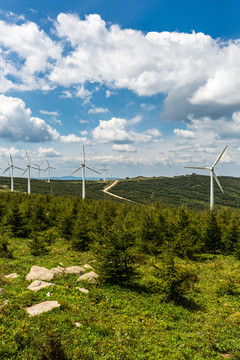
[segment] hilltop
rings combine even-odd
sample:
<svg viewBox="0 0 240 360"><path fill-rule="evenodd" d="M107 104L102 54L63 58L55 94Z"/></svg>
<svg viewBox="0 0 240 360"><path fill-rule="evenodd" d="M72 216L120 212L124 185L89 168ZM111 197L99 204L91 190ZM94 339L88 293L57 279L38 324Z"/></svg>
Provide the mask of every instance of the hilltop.
<svg viewBox="0 0 240 360"><path fill-rule="evenodd" d="M190 208L201 210L209 207L209 201L210 181L209 176L193 174L173 177L153 177L151 178L140 176L133 178L119 180L116 186L112 187L110 192L138 203L144 204L158 202L166 206L186 206ZM54 179L49 183L45 180L31 179L31 193L47 194L55 196L81 196L82 184L82 180L66 180ZM218 177L224 190L224 194L222 194L216 183L214 184L215 201L216 207L227 206L234 208L238 208L240 204L239 200L240 190L240 178L227 176ZM102 192L107 185L101 180L86 180L86 198L91 199L102 200L110 198L115 201L120 201ZM27 192L27 179L23 178L14 178L14 190L21 192ZM6 177L0 177L0 190L8 191L10 187L10 178ZM107 184L112 183L109 180Z"/></svg>

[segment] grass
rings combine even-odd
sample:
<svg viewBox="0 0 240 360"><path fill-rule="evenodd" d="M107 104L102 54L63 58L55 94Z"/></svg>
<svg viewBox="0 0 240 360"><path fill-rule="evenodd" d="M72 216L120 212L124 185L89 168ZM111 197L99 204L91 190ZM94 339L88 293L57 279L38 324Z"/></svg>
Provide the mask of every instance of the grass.
<svg viewBox="0 0 240 360"><path fill-rule="evenodd" d="M141 275L138 285L133 288L125 288L117 286L107 286L77 282L77 275L56 276L53 281L55 285L35 293L26 289L29 283L24 280L32 265L44 266L50 269L60 264L64 267L88 263L94 266L94 260L90 252L81 253L70 250L67 242L60 240L51 245L49 254L35 257L31 255L28 246L28 240L10 239L10 249L13 253L13 259L0 258L0 287L5 289L0 298L0 359L95 359L172 359L223 359L223 355L235 359L240 359L240 296L240 262L230 256L204 255L194 262L177 259L177 263L187 267L198 274L198 282L187 294L186 299L180 304L166 301L163 294L157 290L157 281L154 287L148 287L153 278L153 270L147 258L139 264ZM56 300L61 303L61 307L39 316L29 317L23 308L48 300ZM3 276L16 271L20 276L14 280L7 279ZM89 294L80 293L76 286L83 286L89 289ZM229 294L229 281L235 284L233 295ZM9 303L3 306L5 300ZM50 297L46 296L50 290Z"/></svg>

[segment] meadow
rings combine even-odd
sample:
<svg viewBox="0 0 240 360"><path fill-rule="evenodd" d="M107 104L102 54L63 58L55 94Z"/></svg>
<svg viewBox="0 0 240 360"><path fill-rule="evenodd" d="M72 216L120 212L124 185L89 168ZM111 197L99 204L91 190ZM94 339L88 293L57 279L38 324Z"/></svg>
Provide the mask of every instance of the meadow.
<svg viewBox="0 0 240 360"><path fill-rule="evenodd" d="M0 196L1 231L0 250L0 287L4 290L0 295L0 359L31 359L35 360L54 359L218 359L226 358L240 359L239 331L240 317L240 233L239 210L224 207L211 214L208 210L196 211L183 206L171 207L157 203L135 205L112 201L92 200L82 200L74 195L70 197L2 192ZM89 263L99 276L97 283L79 282L77 274L62 274L54 277L53 286L34 292L26 288L30 282L25 279L32 265L44 266L49 269L60 265L64 268L75 265L82 266ZM31 318L24 309L45 300L56 300L61 307ZM12 280L4 276L16 272L18 277ZM84 287L90 293L80 293L78 286Z"/></svg>

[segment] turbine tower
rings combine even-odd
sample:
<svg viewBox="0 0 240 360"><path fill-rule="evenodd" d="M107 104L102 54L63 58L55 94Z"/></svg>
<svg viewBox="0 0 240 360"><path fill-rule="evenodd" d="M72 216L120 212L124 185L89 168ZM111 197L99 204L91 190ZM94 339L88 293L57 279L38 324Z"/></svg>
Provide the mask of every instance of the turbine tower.
<svg viewBox="0 0 240 360"><path fill-rule="evenodd" d="M82 199L86 198L85 197L85 167L92 171L97 173L100 174L100 173L92 168L85 164L85 149L83 144L83 162L80 167L76 169L76 170L72 172L70 176L77 172L78 170L82 169Z"/></svg>
<svg viewBox="0 0 240 360"><path fill-rule="evenodd" d="M47 161L48 166L44 171L44 172L48 170L48 181L50 184L50 169L55 169L55 168L50 166L48 159Z"/></svg>
<svg viewBox="0 0 240 360"><path fill-rule="evenodd" d="M13 160L11 154L10 155L10 166L8 162L8 167L4 170L3 174L9 170L10 171L11 181L11 191L12 193L14 189L13 186L13 168L20 169L18 170L23 170L23 169L14 165L13 164Z"/></svg>
<svg viewBox="0 0 240 360"><path fill-rule="evenodd" d="M220 160L223 154L227 148L227 146L226 146L214 162L211 167L186 167L184 168L200 169L209 170L210 172L210 210L212 213L214 206L214 183L213 178L214 178L219 187L223 194L224 192L220 183L214 171L214 169L217 164Z"/></svg>
<svg viewBox="0 0 240 360"><path fill-rule="evenodd" d="M22 174L21 176L23 176L28 170L28 194L32 193L31 192L30 181L30 169L32 168L38 170L36 167L31 166L29 157L27 152L26 150L26 154L28 163L25 170Z"/></svg>
<svg viewBox="0 0 240 360"><path fill-rule="evenodd" d="M104 168L99 170L102 171L104 174L104 184L106 181L106 174L108 174L108 170L111 170L107 168L107 165L104 165Z"/></svg>

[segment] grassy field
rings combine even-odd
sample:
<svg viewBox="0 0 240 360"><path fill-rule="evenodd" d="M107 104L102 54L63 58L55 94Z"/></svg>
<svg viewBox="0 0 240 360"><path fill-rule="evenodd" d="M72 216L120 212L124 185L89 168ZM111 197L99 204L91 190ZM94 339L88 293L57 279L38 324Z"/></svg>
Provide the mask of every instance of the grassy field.
<svg viewBox="0 0 240 360"><path fill-rule="evenodd" d="M198 281L187 293L184 303L178 304L165 300L164 295L158 289L156 281L154 288L147 286L153 278L154 269L147 260L139 262L140 278L137 285L131 288L77 282L78 276L73 274L54 277L53 282L56 285L34 293L26 288L30 284L24 279L33 264L50 268L60 265L65 266L91 264L94 268L94 259L91 252L80 253L70 250L68 242L59 239L49 247L49 254L40 256L31 256L28 245L29 240L11 239L9 248L13 254L13 259L0 258L0 286L6 290L0 295L0 359L93 359L172 359L221 359L225 358L240 359L240 271L240 263L231 256L213 255L202 255L195 261L177 259L178 264L194 271L197 275ZM34 317L29 317L24 308L48 300L60 301L61 307ZM3 276L17 271L20 276L12 281ZM90 290L88 294L80 293L76 286L81 286ZM6 299L8 305L3 305ZM50 290L50 297L46 296Z"/></svg>

